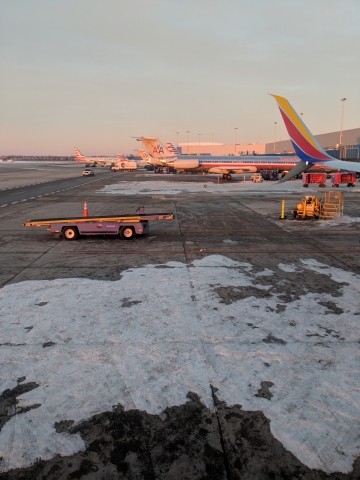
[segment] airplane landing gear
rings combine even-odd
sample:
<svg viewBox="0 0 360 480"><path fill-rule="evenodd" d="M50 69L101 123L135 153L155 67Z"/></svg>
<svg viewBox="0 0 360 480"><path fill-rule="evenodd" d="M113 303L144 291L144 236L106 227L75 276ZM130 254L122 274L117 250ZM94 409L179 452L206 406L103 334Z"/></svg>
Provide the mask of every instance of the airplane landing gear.
<svg viewBox="0 0 360 480"><path fill-rule="evenodd" d="M226 177L226 179L230 181L232 178L231 174L227 174Z"/></svg>

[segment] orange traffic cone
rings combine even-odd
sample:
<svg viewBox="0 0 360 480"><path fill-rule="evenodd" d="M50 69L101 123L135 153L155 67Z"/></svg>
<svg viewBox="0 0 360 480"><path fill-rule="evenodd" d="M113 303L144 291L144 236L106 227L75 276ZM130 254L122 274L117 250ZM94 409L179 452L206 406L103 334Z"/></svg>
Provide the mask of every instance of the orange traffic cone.
<svg viewBox="0 0 360 480"><path fill-rule="evenodd" d="M87 203L88 202L84 201L84 210L83 215L84 217L88 217L89 216L88 212Z"/></svg>

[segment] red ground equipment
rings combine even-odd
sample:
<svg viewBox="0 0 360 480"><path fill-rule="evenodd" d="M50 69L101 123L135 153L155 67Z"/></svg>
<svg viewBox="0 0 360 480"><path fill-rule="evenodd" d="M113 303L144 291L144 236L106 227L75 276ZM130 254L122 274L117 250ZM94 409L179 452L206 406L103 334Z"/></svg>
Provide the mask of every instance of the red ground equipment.
<svg viewBox="0 0 360 480"><path fill-rule="evenodd" d="M344 173L339 172L335 172L331 174L331 183L333 187L339 187L339 184L343 183L347 184L348 187L355 187L356 181L356 175L357 174L348 172Z"/></svg>
<svg viewBox="0 0 360 480"><path fill-rule="evenodd" d="M326 173L305 173L302 178L303 183L303 187L307 188L310 183L312 184L317 183L319 184L319 187L323 187L323 189L326 185Z"/></svg>

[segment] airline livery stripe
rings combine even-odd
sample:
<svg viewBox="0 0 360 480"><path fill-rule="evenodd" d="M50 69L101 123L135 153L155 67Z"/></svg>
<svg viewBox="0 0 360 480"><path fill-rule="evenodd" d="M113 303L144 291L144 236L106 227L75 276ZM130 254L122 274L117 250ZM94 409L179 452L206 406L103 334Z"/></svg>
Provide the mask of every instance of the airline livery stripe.
<svg viewBox="0 0 360 480"><path fill-rule="evenodd" d="M287 116L281 108L280 110L281 114L290 137L306 154L313 158L317 160L329 160L330 158L329 156L325 155L312 145L307 140L296 127Z"/></svg>
<svg viewBox="0 0 360 480"><path fill-rule="evenodd" d="M281 110L286 113L287 116L291 121L294 125L304 137L315 149L321 150L321 149L307 128L298 116L291 105L285 98L278 96L273 95L277 102L280 109Z"/></svg>

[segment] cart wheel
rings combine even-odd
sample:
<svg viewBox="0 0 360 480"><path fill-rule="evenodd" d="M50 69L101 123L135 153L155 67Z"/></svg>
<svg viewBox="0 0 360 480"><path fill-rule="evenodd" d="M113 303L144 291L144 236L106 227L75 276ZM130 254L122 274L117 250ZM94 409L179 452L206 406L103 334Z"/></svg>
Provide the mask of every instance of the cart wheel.
<svg viewBox="0 0 360 480"><path fill-rule="evenodd" d="M294 220L297 216L297 211L294 211L293 214L293 215Z"/></svg>
<svg viewBox="0 0 360 480"><path fill-rule="evenodd" d="M66 240L70 241L72 240L76 240L78 237L78 231L76 227L66 227L68 228L64 228L62 232L62 237Z"/></svg>
<svg viewBox="0 0 360 480"><path fill-rule="evenodd" d="M120 233L121 238L126 239L130 239L134 237L135 233L133 227L122 227L119 233Z"/></svg>

